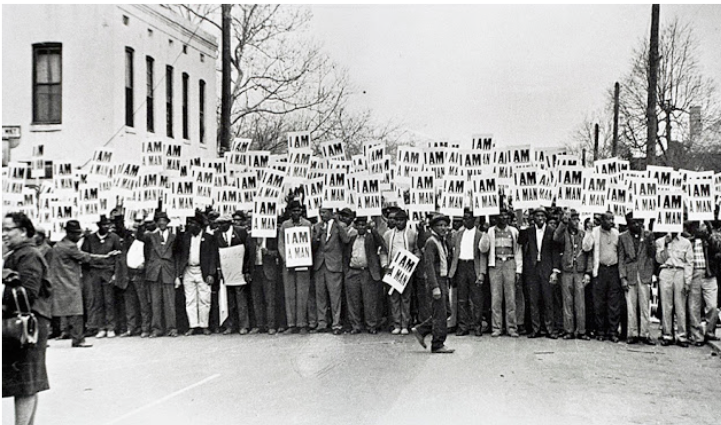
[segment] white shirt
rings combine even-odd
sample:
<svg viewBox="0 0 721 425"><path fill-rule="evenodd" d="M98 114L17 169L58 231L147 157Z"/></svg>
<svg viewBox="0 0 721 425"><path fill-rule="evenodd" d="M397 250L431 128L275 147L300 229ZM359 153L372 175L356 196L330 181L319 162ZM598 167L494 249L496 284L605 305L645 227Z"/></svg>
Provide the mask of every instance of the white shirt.
<svg viewBox="0 0 721 425"><path fill-rule="evenodd" d="M232 245L231 244L233 233L233 226L230 226L228 230L222 234L228 247Z"/></svg>
<svg viewBox="0 0 721 425"><path fill-rule="evenodd" d="M541 253L543 238L545 231L546 226L544 223L544 226L540 228L534 225L536 232L537 254L537 261L541 261Z"/></svg>
<svg viewBox="0 0 721 425"><path fill-rule="evenodd" d="M202 231L196 236L191 236L188 264L190 266L196 266L200 265L200 248L202 236Z"/></svg>
<svg viewBox="0 0 721 425"><path fill-rule="evenodd" d="M331 232L332 226L334 220L332 219L330 219L326 224L326 241L328 241L329 240L331 236Z"/></svg>
<svg viewBox="0 0 721 425"><path fill-rule="evenodd" d="M166 230L160 232L162 244L164 245L167 241L169 237L169 229L166 228Z"/></svg>
<svg viewBox="0 0 721 425"><path fill-rule="evenodd" d="M461 260L474 260L474 250L475 228L468 229L464 227L464 230L462 234L461 239L459 258Z"/></svg>

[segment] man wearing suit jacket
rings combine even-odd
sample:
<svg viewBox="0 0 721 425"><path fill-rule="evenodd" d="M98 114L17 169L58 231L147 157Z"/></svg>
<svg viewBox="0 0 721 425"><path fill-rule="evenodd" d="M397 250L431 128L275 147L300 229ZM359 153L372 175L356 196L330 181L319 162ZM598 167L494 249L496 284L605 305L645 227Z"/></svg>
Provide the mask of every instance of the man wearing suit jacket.
<svg viewBox="0 0 721 425"><path fill-rule="evenodd" d="M252 280L250 284L253 310L255 321L255 326L250 333L267 332L271 335L276 334L279 324L275 299L279 265L278 257L277 238L251 238L249 242L250 248L250 260L252 265L249 265L252 272Z"/></svg>
<svg viewBox="0 0 721 425"><path fill-rule="evenodd" d="M155 214L154 220L157 226L157 231L151 233L145 232L138 235L138 239L145 243L147 248L146 267L146 280L150 289L152 317L151 325L152 331L149 337L158 337L163 335L163 330L167 328L167 336L176 337L177 333L175 305L175 289L180 286L177 270L176 235L168 228L169 220L165 212L160 211Z"/></svg>
<svg viewBox="0 0 721 425"><path fill-rule="evenodd" d="M294 200L289 203L287 209L291 217L282 223L278 233L278 253L282 260L282 264L286 312L288 328L285 332L289 334L298 333L307 334L309 330L309 306L310 272L309 267L286 267L285 236L285 230L294 227L307 227L311 232L311 223L306 219L302 217L302 207L299 201Z"/></svg>
<svg viewBox="0 0 721 425"><path fill-rule="evenodd" d="M643 229L643 219L634 219L632 211L626 215L628 230L619 235L618 250L618 268L621 285L624 290L627 308L628 327L627 336L627 344L634 344L639 341L649 345L656 345L650 337L650 289L655 268L655 247L652 233Z"/></svg>
<svg viewBox="0 0 721 425"><path fill-rule="evenodd" d="M215 233L216 241L219 250L244 244L245 248L242 270L247 283L244 285L226 285L228 304L228 318L224 324L225 329L222 334L227 335L231 334L234 328L241 335L248 334L250 326L248 304L248 287L252 279L250 272L252 268L251 261L251 252L253 247L251 242L251 237L246 229L237 227L232 225L232 217L227 214L217 219L218 227Z"/></svg>
<svg viewBox="0 0 721 425"><path fill-rule="evenodd" d="M186 313L188 318L189 328L185 335L189 336L194 334L199 329L206 335L210 335L209 324L209 317L211 301L211 286L215 283L219 267L218 247L214 237L201 229L202 223L196 217L189 217L187 221L187 230L181 237L179 242L178 271L184 289L186 304Z"/></svg>
<svg viewBox="0 0 721 425"><path fill-rule="evenodd" d="M594 301L594 309L596 317L597 340L602 341L608 337L614 343L619 342L619 327L621 315L621 304L622 290L619 276L618 257L619 232L614 226L614 214L606 211L601 217L600 226L595 227L591 232L594 244L594 254L593 277L596 278L593 297Z"/></svg>
<svg viewBox="0 0 721 425"><path fill-rule="evenodd" d="M463 227L456 232L452 241L453 250L449 274L449 279L455 279L458 293L458 318L456 336L468 335L471 330L479 338L482 334L482 317L483 309L482 286L485 278L487 267L487 255L481 254L479 247L482 233L475 225L476 219L470 209L465 208L463 219Z"/></svg>
<svg viewBox="0 0 721 425"><path fill-rule="evenodd" d="M523 273L528 290L529 301L531 312L532 332L527 336L532 339L541 335L542 319L549 337L553 339L558 339L558 332L554 326L553 298L551 285L557 285L559 272L553 269L557 252L553 243L553 231L546 223L549 214L541 207L534 211L533 216L534 225L523 230L519 235L519 242L522 247L523 255Z"/></svg>
<svg viewBox="0 0 721 425"><path fill-rule="evenodd" d="M345 246L350 240L345 226L341 226L337 219L334 219L332 209L328 208L320 208L321 221L312 227L312 242L314 254L314 259L313 263L318 317L318 331L323 331L327 328L326 317L329 299L332 318L332 327L334 336L342 334L341 313L342 279L343 275L343 266L342 262Z"/></svg>
<svg viewBox="0 0 721 425"><path fill-rule="evenodd" d="M352 327L351 334L357 334L361 332L364 324L369 333L377 335L379 323L379 314L378 310L380 301L378 288L381 286L382 270L380 263L379 248L386 246L383 238L378 232L374 225L368 226L368 221L366 217L358 217L355 221L354 235L350 237L345 258L347 262L345 266L346 272L346 292L349 320Z"/></svg>

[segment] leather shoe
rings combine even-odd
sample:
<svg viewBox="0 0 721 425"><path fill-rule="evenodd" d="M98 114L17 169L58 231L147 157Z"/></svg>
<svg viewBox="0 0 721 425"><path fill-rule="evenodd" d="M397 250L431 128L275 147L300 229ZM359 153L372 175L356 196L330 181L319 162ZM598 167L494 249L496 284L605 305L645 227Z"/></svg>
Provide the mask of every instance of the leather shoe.
<svg viewBox="0 0 721 425"><path fill-rule="evenodd" d="M474 334L478 337L482 337L482 329L476 329Z"/></svg>
<svg viewBox="0 0 721 425"><path fill-rule="evenodd" d="M528 338L539 338L541 336L539 332L532 332L527 335Z"/></svg>
<svg viewBox="0 0 721 425"><path fill-rule="evenodd" d="M62 333L54 339L59 340L64 340L69 339L72 337L68 334L66 333Z"/></svg>
<svg viewBox="0 0 721 425"><path fill-rule="evenodd" d="M579 339L586 341L589 341L591 339L590 336L589 336L585 334L581 334L583 335L579 335L578 338Z"/></svg>
<svg viewBox="0 0 721 425"><path fill-rule="evenodd" d="M227 328L223 330L222 335L230 335L232 332L233 331L229 328Z"/></svg>
<svg viewBox="0 0 721 425"><path fill-rule="evenodd" d="M202 334L206 336L208 336L212 334L211 330L207 328L203 328L202 330Z"/></svg>
<svg viewBox="0 0 721 425"><path fill-rule="evenodd" d="M449 348L444 345L444 346L441 347L432 351L432 353L439 354L448 354L453 353L456 351L454 349L450 348Z"/></svg>
<svg viewBox="0 0 721 425"><path fill-rule="evenodd" d="M247 335L248 333L248 329L244 328L242 328L241 330L240 328L239 334L242 335Z"/></svg>
<svg viewBox="0 0 721 425"><path fill-rule="evenodd" d="M360 334L361 332L361 330L359 329L352 329L349 333L352 335Z"/></svg>
<svg viewBox="0 0 721 425"><path fill-rule="evenodd" d="M161 332L157 331L153 331L150 335L151 338L154 338L163 336Z"/></svg>
<svg viewBox="0 0 721 425"><path fill-rule="evenodd" d="M295 333L295 331L294 333L295 327L290 327L288 328L282 332L283 334L288 335Z"/></svg>
<svg viewBox="0 0 721 425"><path fill-rule="evenodd" d="M629 345L633 345L638 343L638 341L636 337L628 337L626 342L628 346Z"/></svg>
<svg viewBox="0 0 721 425"><path fill-rule="evenodd" d="M660 344L663 346L668 346L672 344L672 341L668 339L664 338L660 340Z"/></svg>
<svg viewBox="0 0 721 425"><path fill-rule="evenodd" d="M606 338L602 335L597 335L596 338L597 341L601 341L602 342L606 340Z"/></svg>
<svg viewBox="0 0 721 425"><path fill-rule="evenodd" d="M412 329L411 327L411 332L415 337L421 346L426 350L427 346L425 342L425 339L415 327L413 327Z"/></svg>
<svg viewBox="0 0 721 425"><path fill-rule="evenodd" d="M547 337L550 339L558 339L558 334L554 332L550 333Z"/></svg>
<svg viewBox="0 0 721 425"><path fill-rule="evenodd" d="M374 328L372 328L368 330L368 333L371 334L375 335L378 334L378 330Z"/></svg>
<svg viewBox="0 0 721 425"><path fill-rule="evenodd" d="M703 346L704 344L705 346L705 342L701 341L695 341L694 344L694 346L699 347Z"/></svg>
<svg viewBox="0 0 721 425"><path fill-rule="evenodd" d="M191 328L187 331L186 331L184 335L187 337L190 336L194 335L195 331L195 329Z"/></svg>
<svg viewBox="0 0 721 425"><path fill-rule="evenodd" d="M656 342L650 338L646 337L642 337L644 338L640 338L640 340L643 344L653 346L657 345L656 344Z"/></svg>
<svg viewBox="0 0 721 425"><path fill-rule="evenodd" d="M140 337L143 338L147 338L151 335L150 334L149 332L142 331L144 332L141 332Z"/></svg>
<svg viewBox="0 0 721 425"><path fill-rule="evenodd" d="M613 335L610 337L610 341L613 343L618 343L619 341L619 337L615 335Z"/></svg>
<svg viewBox="0 0 721 425"><path fill-rule="evenodd" d="M342 329L333 329L332 333L337 336L343 334Z"/></svg>
<svg viewBox="0 0 721 425"><path fill-rule="evenodd" d="M309 334L309 329L306 327L301 327L298 332L300 334L305 335Z"/></svg>
<svg viewBox="0 0 721 425"><path fill-rule="evenodd" d="M177 337L178 335L178 333L176 329L173 329L168 332L167 336L172 337Z"/></svg>
<svg viewBox="0 0 721 425"><path fill-rule="evenodd" d="M509 336L513 338L519 338L519 336L520 336L518 332L509 332Z"/></svg>
<svg viewBox="0 0 721 425"><path fill-rule="evenodd" d="M252 334L256 334L260 332L260 329L258 328L253 328L247 333Z"/></svg>
<svg viewBox="0 0 721 425"><path fill-rule="evenodd" d="M271 329L268 330L268 334L271 335L275 335L277 333L276 329L271 328Z"/></svg>
<svg viewBox="0 0 721 425"><path fill-rule="evenodd" d="M570 333L563 335L562 339L567 340L575 339L573 338L575 337L571 334Z"/></svg>
<svg viewBox="0 0 721 425"><path fill-rule="evenodd" d="M717 341L721 340L718 336L714 335L706 335L704 339L705 342L713 341Z"/></svg>
<svg viewBox="0 0 721 425"><path fill-rule="evenodd" d="M678 342L677 340L677 345L684 348L687 348L689 345L688 341L683 340L679 340Z"/></svg>
<svg viewBox="0 0 721 425"><path fill-rule="evenodd" d="M131 337L135 335L129 330L125 332L124 332L119 335L121 337Z"/></svg>
<svg viewBox="0 0 721 425"><path fill-rule="evenodd" d="M94 345L85 341L83 341L79 343L74 343L73 342L72 347L81 348L89 348L93 346Z"/></svg>
<svg viewBox="0 0 721 425"><path fill-rule="evenodd" d="M466 336L470 333L468 332L470 331L466 330L457 329L455 334L460 337L461 336Z"/></svg>
<svg viewBox="0 0 721 425"><path fill-rule="evenodd" d="M493 331L491 335L491 337L500 337L502 333L500 332L502 331Z"/></svg>

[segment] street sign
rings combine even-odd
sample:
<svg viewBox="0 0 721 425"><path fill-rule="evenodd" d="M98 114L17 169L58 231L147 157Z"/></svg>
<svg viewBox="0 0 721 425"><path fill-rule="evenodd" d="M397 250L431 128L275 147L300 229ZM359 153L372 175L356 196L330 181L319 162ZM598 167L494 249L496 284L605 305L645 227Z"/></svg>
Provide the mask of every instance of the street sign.
<svg viewBox="0 0 721 425"><path fill-rule="evenodd" d="M21 126L17 125L2 125L2 140L12 140L21 138Z"/></svg>

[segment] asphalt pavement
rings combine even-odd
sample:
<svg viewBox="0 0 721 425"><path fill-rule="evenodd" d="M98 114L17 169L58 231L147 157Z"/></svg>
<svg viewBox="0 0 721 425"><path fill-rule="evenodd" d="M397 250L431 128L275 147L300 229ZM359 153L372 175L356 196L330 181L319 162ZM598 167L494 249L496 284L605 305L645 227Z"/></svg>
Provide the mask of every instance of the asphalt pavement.
<svg viewBox="0 0 721 425"><path fill-rule="evenodd" d="M482 424L720 424L721 406L718 389L721 384L721 361L714 347L647 346L595 341L538 339L499 337L449 336L447 343L457 353L438 355L422 349L412 336L395 336L385 333L374 335L219 335L148 339L133 338L87 339L96 345L89 349L70 348L70 341L51 341L47 356L51 390L40 394L37 425L166 424ZM12 399L3 399L3 424L12 424Z"/></svg>

